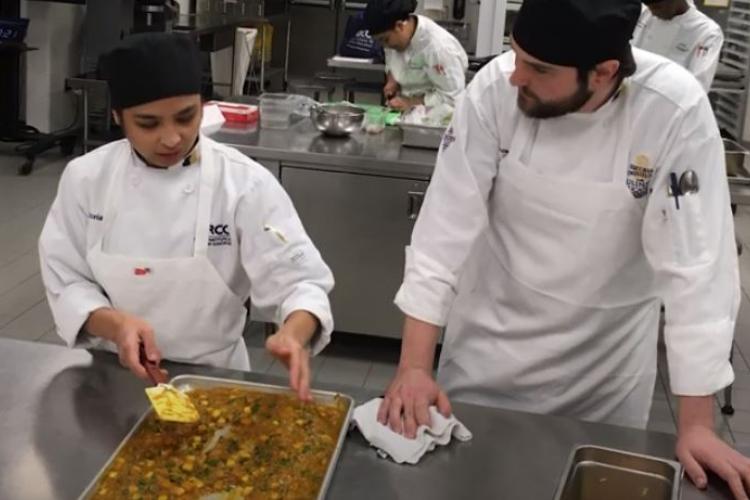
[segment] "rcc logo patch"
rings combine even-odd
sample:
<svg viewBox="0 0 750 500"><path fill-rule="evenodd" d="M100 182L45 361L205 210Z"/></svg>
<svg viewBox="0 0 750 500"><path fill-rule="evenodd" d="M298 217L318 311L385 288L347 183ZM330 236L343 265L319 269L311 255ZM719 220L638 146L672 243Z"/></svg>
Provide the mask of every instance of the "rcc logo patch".
<svg viewBox="0 0 750 500"><path fill-rule="evenodd" d="M229 225L225 224L210 224L209 229L209 233L210 233L208 242L209 246L230 246L232 243L231 235L229 229Z"/></svg>
<svg viewBox="0 0 750 500"><path fill-rule="evenodd" d="M211 235L215 235L219 236L224 235L229 235L228 229L228 225L224 224L211 224L209 228L209 231Z"/></svg>

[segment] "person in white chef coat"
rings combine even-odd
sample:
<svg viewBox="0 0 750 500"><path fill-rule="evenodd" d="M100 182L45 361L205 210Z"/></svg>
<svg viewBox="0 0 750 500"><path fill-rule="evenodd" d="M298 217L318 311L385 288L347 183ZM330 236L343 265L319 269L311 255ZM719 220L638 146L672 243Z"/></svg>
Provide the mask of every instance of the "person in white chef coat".
<svg viewBox="0 0 750 500"><path fill-rule="evenodd" d="M709 91L716 72L724 39L723 32L717 23L698 9L690 0L643 0L644 8L634 31L632 43L636 47L667 57L689 70L699 81L705 90Z"/></svg>
<svg viewBox="0 0 750 500"><path fill-rule="evenodd" d="M404 281L394 301L406 316L399 367L377 414L379 421L412 438L418 425L429 423L428 407L435 404L444 415L451 414L450 400L642 428L647 424L657 371L657 342L661 303L666 303L665 334L671 389L679 398L678 456L697 485L705 487L709 468L728 481L738 498L745 498L742 481L750 485L750 462L714 434L714 394L734 380L729 358L740 295L738 266L721 139L705 92L685 69L665 58L630 47L629 41L640 12L639 0L525 0L513 28L512 50L494 59L476 75L457 104L452 124L444 136L431 182L406 254ZM433 358L443 327L444 335L436 381L433 377Z"/></svg>
<svg viewBox="0 0 750 500"><path fill-rule="evenodd" d="M398 110L407 111L418 105L433 107L444 105L452 107L455 99L465 88L465 73L468 67L468 57L460 42L451 34L428 17L414 14L417 0L369 0L364 15L364 24L374 39L383 45L385 51L386 79L384 93L388 106Z"/></svg>
<svg viewBox="0 0 750 500"><path fill-rule="evenodd" d="M260 310L272 315L280 329L266 340L267 349L290 368L290 384L304 400L310 398L309 352L318 353L329 341L333 326L328 295L333 286L333 276L304 230L289 197L270 172L237 151L199 134L202 115L200 54L193 41L183 35L154 33L129 36L100 60L100 69L109 84L113 112L126 137L73 160L65 169L39 241L42 276L58 333L68 346L99 347L117 352L122 364L143 379L147 376L138 353L142 344L149 361L158 363L162 359L242 370L252 369L242 335L247 315L245 304L248 298Z"/></svg>

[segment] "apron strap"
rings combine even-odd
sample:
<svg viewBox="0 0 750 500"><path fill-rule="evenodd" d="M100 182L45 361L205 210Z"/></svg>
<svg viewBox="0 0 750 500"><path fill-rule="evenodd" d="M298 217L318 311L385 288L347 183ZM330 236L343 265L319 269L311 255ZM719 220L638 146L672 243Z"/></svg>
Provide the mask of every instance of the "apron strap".
<svg viewBox="0 0 750 500"><path fill-rule="evenodd" d="M122 195L123 186L128 164L134 154L133 150L128 142L124 147L114 155L114 160L108 168L112 170L109 183L105 194L103 214L103 226L97 244L102 251L103 240L110 230L117 215L117 210L119 206Z"/></svg>
<svg viewBox="0 0 750 500"><path fill-rule="evenodd" d="M199 196L194 237L194 256L206 256L208 247L210 220L213 203L213 194L215 190L217 165L215 163L216 159L213 149L205 137L201 137L200 142L201 153L199 167L201 169L200 180Z"/></svg>
<svg viewBox="0 0 750 500"><path fill-rule="evenodd" d="M633 139L633 131L631 121L631 113L629 81L627 77L621 84L617 95L613 104L617 105L619 109L615 110L623 115L618 121L619 125L617 133L619 138L617 144L613 160L617 166L613 175L613 182L623 187L627 187L627 176L631 159L630 156Z"/></svg>

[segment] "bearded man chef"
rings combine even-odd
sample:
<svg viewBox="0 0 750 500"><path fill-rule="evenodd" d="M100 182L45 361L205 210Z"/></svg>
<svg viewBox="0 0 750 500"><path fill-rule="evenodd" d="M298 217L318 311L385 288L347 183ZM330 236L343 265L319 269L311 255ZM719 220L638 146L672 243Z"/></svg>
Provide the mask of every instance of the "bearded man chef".
<svg viewBox="0 0 750 500"><path fill-rule="evenodd" d="M513 28L513 50L495 59L479 72L457 102L452 124L445 134L427 196L406 252L405 277L395 302L406 315L399 368L380 407L379 420L412 437L418 424L429 422L428 405L435 404L446 415L450 413L449 397L464 402L640 427L647 424L657 368L657 335L661 302L666 304L665 335L672 392L680 396L678 456L697 485L706 485L706 466L729 480L738 497L742 499L742 477L750 483L750 461L731 449L713 431L713 394L733 381L733 371L728 361L739 302L739 275L722 144L706 94L689 72L665 58L630 47L629 41L640 12L639 0L525 0ZM433 359L442 326L446 330L436 380L432 378Z"/></svg>
<svg viewBox="0 0 750 500"><path fill-rule="evenodd" d="M722 30L717 23L696 8L692 2L687 0L642 0L645 5L633 35L633 46L662 55L688 69L699 81L705 90L709 90L715 75L724 38Z"/></svg>
<svg viewBox="0 0 750 500"><path fill-rule="evenodd" d="M130 36L101 60L100 67L108 82L116 121L121 125L127 138L111 143L72 161L65 169L39 241L42 275L58 332L68 346L97 346L118 352L122 364L143 379L147 376L138 356L141 343L150 361L170 360L243 370L251 369L242 334L247 314L244 304L249 297L257 308L272 312L281 329L267 339L266 348L290 368L290 384L304 400L310 397L308 348L316 354L328 343L333 326L328 296L333 284L333 276L304 230L290 200L275 178L264 168L235 150L198 134L202 116L200 56L195 44L185 36L159 33Z"/></svg>
<svg viewBox="0 0 750 500"><path fill-rule="evenodd" d="M414 14L417 0L369 0L364 15L365 25L372 37L384 46L386 63L386 81L384 92L389 107L406 111L418 105L433 107L443 104L453 106L455 99L465 87L465 73L468 67L468 58L464 49L455 37L432 20L424 16Z"/></svg>

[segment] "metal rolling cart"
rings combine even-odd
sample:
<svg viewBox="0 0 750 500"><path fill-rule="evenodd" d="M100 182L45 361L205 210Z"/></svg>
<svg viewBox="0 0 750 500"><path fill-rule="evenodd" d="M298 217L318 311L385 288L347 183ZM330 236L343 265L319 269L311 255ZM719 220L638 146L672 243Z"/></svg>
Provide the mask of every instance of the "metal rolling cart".
<svg viewBox="0 0 750 500"><path fill-rule="evenodd" d="M104 104L103 109L98 109L96 115L103 123L104 131L109 132L111 125L111 108L109 100L109 93L106 81L97 79L95 76L79 76L66 79L65 84L66 90L71 90L80 93L81 97L80 101L82 121L82 137L81 141L83 154L88 152L91 146L97 146L103 143L100 141L90 139L91 107L92 94L97 98L97 102L103 100Z"/></svg>
<svg viewBox="0 0 750 500"><path fill-rule="evenodd" d="M727 174L730 187L730 195L732 207L732 212L736 214L736 210L739 205L750 205L750 152L740 144L732 140L724 139ZM734 408L732 402L732 384L724 389L724 403L721 408L722 413L729 415L734 414ZM739 256L743 250L741 242L737 241L737 250ZM733 362L734 352L734 348L730 352L730 363Z"/></svg>
<svg viewBox="0 0 750 500"><path fill-rule="evenodd" d="M726 24L723 28L725 40L721 55L720 64L710 92L711 99L718 123L723 132L738 141L747 141L748 124L746 118L747 107L748 85L750 73L750 0L732 0L728 10Z"/></svg>

